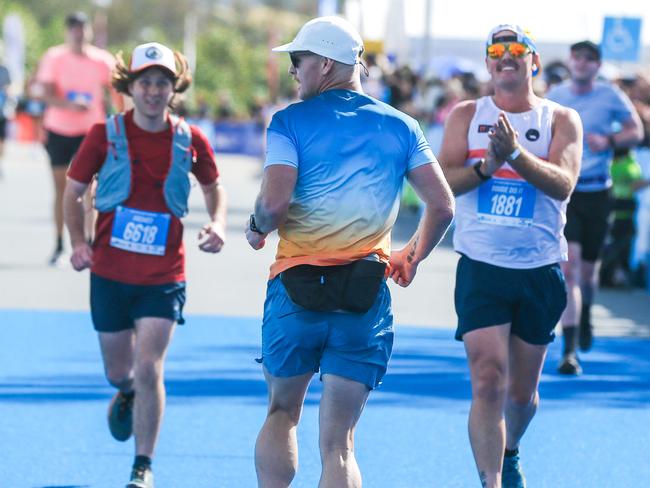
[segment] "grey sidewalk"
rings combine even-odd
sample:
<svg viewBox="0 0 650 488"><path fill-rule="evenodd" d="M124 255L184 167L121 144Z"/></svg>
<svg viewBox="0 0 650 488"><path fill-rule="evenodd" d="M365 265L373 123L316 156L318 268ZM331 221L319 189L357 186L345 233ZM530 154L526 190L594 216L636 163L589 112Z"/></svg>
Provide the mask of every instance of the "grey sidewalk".
<svg viewBox="0 0 650 488"><path fill-rule="evenodd" d="M68 265L60 269L48 267L46 263L53 248L53 226L51 219L52 182L45 154L40 145L24 145L8 142L6 149L4 179L0 180L0 270L3 291L0 295L0 308L10 309L88 310L88 273L75 273ZM261 317L268 268L273 259L277 238L273 236L262 251L254 252L248 246L243 236L244 225L251 210L260 182L260 162L248 157L218 156L218 163L229 198L229 216L227 242L223 252L216 256L199 252L196 245L196 235L206 218L200 191L193 189L191 200L191 212L185 221L186 233L188 296L186 313L251 317ZM406 289L391 285L396 322L400 324L451 328L455 326L453 303L454 271L457 257L446 240L420 267L414 283ZM593 313L597 335L650 337L650 296L641 290L621 291L601 290ZM401 246L416 224L415 217L407 214L400 217L394 236L394 246Z"/></svg>

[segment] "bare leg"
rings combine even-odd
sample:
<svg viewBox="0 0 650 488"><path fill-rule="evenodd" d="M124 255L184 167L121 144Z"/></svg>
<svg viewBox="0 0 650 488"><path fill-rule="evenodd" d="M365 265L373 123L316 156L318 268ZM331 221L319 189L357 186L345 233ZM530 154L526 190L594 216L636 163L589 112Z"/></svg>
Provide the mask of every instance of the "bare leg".
<svg viewBox="0 0 650 488"><path fill-rule="evenodd" d="M506 429L504 417L504 408L506 395L508 372L508 358L510 323L474 330L465 334L463 339L469 363L472 387L472 400L469 418L469 437L483 487L497 488L501 486L501 473L505 445Z"/></svg>
<svg viewBox="0 0 650 488"><path fill-rule="evenodd" d="M136 320L135 368L134 383L136 393L134 407L134 431L136 443L136 455L142 455L152 457L159 432L165 405L165 390L163 378L165 356L175 328L175 322L168 319L147 317Z"/></svg>
<svg viewBox="0 0 650 488"><path fill-rule="evenodd" d="M574 375L580 375L582 370L577 357L576 352L578 340L578 328L583 300L580 283L582 270L581 245L575 242L569 242L568 247L569 261L562 264L562 269L565 277L567 288L567 305L561 319L563 338L563 357L558 366L558 370L561 374Z"/></svg>
<svg viewBox="0 0 650 488"><path fill-rule="evenodd" d="M561 322L563 327L576 327L579 321L579 316L582 303L581 284L581 245L575 242L568 242L568 251L569 261L561 263L562 270L565 277L568 292L567 299L567 306L561 317Z"/></svg>
<svg viewBox="0 0 650 488"><path fill-rule="evenodd" d="M106 377L110 384L119 390L123 393L130 393L133 389L133 378L135 343L135 331L131 329L113 333L99 332L99 338L105 372Z"/></svg>
<svg viewBox="0 0 650 488"><path fill-rule="evenodd" d="M334 375L323 375L323 382L324 388L320 406L320 449L323 468L319 485L320 488L358 488L362 487L361 474L354 453L354 436L355 428L365 405L370 390L366 385Z"/></svg>
<svg viewBox="0 0 650 488"><path fill-rule="evenodd" d="M54 212L55 229L57 242L62 239L63 233L64 218L63 215L63 193L65 188L67 166L53 166L52 170L54 185L54 200L53 204Z"/></svg>
<svg viewBox="0 0 650 488"><path fill-rule="evenodd" d="M506 448L510 450L517 449L520 441L526 429L536 412L539 401L538 386L544 359L546 354L547 346L532 345L525 342L513 335L510 339L509 380L509 385L505 411L506 427Z"/></svg>
<svg viewBox="0 0 650 488"><path fill-rule="evenodd" d="M302 375L285 378L272 376L264 367L264 372L269 392L269 405L266 419L258 436L255 447L255 463L258 482L258 486L264 488L287 488L291 483L298 468L298 449L296 433L301 414L306 391L313 374L310 372Z"/></svg>

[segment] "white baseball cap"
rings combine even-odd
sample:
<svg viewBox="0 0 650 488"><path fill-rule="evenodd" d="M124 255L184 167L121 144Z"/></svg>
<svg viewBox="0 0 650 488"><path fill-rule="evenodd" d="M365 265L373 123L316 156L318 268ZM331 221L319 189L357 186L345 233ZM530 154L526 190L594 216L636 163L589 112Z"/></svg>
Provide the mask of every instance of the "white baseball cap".
<svg viewBox="0 0 650 488"><path fill-rule="evenodd" d="M538 51L531 33L520 26L516 24L499 24L491 30L486 41L486 47L495 42L494 36L503 31L508 30L515 33L513 40L526 44L532 52L537 53Z"/></svg>
<svg viewBox="0 0 650 488"><path fill-rule="evenodd" d="M313 18L302 27L292 42L271 49L276 52L287 52L308 51L348 65L356 64L360 55L363 51L363 42L360 35L350 23L341 17L333 16Z"/></svg>
<svg viewBox="0 0 650 488"><path fill-rule="evenodd" d="M166 69L176 76L177 72L175 57L173 51L169 48L159 43L152 42L139 45L133 50L130 64L129 71L134 72L138 72L153 66L157 66Z"/></svg>

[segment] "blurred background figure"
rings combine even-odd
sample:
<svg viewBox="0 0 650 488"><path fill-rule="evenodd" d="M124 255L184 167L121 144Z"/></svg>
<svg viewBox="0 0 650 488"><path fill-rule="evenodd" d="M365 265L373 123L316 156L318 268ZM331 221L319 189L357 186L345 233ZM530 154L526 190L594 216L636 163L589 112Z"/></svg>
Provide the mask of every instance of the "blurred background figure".
<svg viewBox="0 0 650 488"><path fill-rule="evenodd" d="M568 79L570 76L569 68L563 61L554 61L547 64L542 71L542 75L545 83L545 88L548 93L554 86L559 84Z"/></svg>
<svg viewBox="0 0 650 488"><path fill-rule="evenodd" d="M3 64L3 57L2 46L0 43L0 179L3 178L4 143L7 135L7 121L10 109L9 98L9 89L11 82L11 80L8 68Z"/></svg>
<svg viewBox="0 0 650 488"><path fill-rule="evenodd" d="M612 182L610 167L615 150L629 149L637 145L642 139L642 125L636 110L627 96L616 86L606 81L598 79L602 58L601 47L588 39L571 45L568 65L570 78L554 87L548 94L549 99L576 110L580 116L584 129L583 153L579 178L567 208L567 222L563 232L568 242L568 261L561 265L567 281L568 301L562 320L564 351L558 370L561 374L578 375L583 371L577 356L578 345L583 352L591 349L593 340L593 327L591 317L591 309L597 286L604 243L608 233L611 205L611 190Z"/></svg>
<svg viewBox="0 0 650 488"><path fill-rule="evenodd" d="M633 284L630 265L633 243L636 233L635 216L638 205L636 195L637 191L650 185L650 180L643 178L642 170L634 155L633 151L628 148L615 150L611 172L613 184L612 189L614 218L610 232L605 245L600 272L600 285L604 287L629 287Z"/></svg>
<svg viewBox="0 0 650 488"><path fill-rule="evenodd" d="M54 249L49 261L51 265L58 265L65 261L62 258L64 250L63 237L63 213L62 200L67 168L87 132L93 124L104 120L108 103L107 94L110 88L111 73L114 65L114 59L111 54L90 44L92 33L88 17L83 12L75 12L65 17L65 43L48 49L40 61L37 77L43 100L47 105L43 123L46 133L45 148L50 159L55 191L54 206L55 240ZM115 103L119 103L119 99L115 95ZM91 205L85 206L90 212Z"/></svg>

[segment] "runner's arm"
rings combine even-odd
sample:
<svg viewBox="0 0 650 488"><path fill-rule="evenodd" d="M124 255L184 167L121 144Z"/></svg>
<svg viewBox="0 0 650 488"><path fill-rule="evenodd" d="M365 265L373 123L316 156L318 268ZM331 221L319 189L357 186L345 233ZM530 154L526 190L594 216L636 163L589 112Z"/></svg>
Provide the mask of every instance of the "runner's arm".
<svg viewBox="0 0 650 488"><path fill-rule="evenodd" d="M86 191L89 185L85 183L80 182L68 177L63 197L64 215L64 220L70 236L72 246L82 243L86 241L84 233L84 218L85 212L83 206L82 197Z"/></svg>
<svg viewBox="0 0 650 488"><path fill-rule="evenodd" d="M200 243L199 248L206 252L219 252L225 242L226 214L226 191L217 179L213 183L200 185L204 196L207 212L211 221L203 227L199 234Z"/></svg>
<svg viewBox="0 0 650 488"><path fill-rule="evenodd" d="M449 226L453 218L455 210L455 201L451 189L444 176L439 164L429 164L418 167L408 174L408 179L425 206L424 212L417 230L410 240L408 245L411 262L418 263L424 260L441 240Z"/></svg>
<svg viewBox="0 0 650 488"><path fill-rule="evenodd" d="M88 104L83 102L74 101L58 96L56 92L56 88L54 83L46 82L40 82L43 90L42 100L49 106L52 106L67 109L81 111L88 110Z"/></svg>
<svg viewBox="0 0 650 488"><path fill-rule="evenodd" d="M80 271L92 264L92 251L86 239L84 231L84 225L85 213L82 198L89 185L85 183L80 182L68 177L63 197L64 220L69 233L73 252L71 258L71 262L75 270Z"/></svg>
<svg viewBox="0 0 650 488"><path fill-rule="evenodd" d="M427 257L443 237L453 218L455 207L454 197L439 165L434 163L420 166L408 173L408 180L424 203L425 207L424 213L417 230L403 249L391 253L390 262L392 279L399 285L405 287L411 283L415 276L419 263Z"/></svg>
<svg viewBox="0 0 650 488"><path fill-rule="evenodd" d="M643 124L636 110L633 110L631 118L622 124L622 127L621 131L610 136L610 145L614 148L630 148L635 146L643 140L644 134Z"/></svg>
<svg viewBox="0 0 650 488"><path fill-rule="evenodd" d="M438 158L447 181L453 192L457 196L468 192L479 186L483 181L472 166L465 166L468 153L468 130L476 108L475 101L460 102L450 113L446 121L442 146ZM492 165L488 167L488 161L484 161L480 167L481 172L488 177L501 165L491 160Z"/></svg>
<svg viewBox="0 0 650 488"><path fill-rule="evenodd" d="M276 164L269 166L265 169L260 192L256 200L255 207L255 222L257 226L263 233L267 234L278 228L286 219L290 201L297 181L297 170L294 166Z"/></svg>
<svg viewBox="0 0 650 488"><path fill-rule="evenodd" d="M510 154L517 148L522 153L508 163L526 180L552 198L559 200L564 200L569 197L575 186L579 172L582 155L582 125L578 114L572 109L563 107L556 110L554 115L552 140L549 149L547 162L534 155L516 143L516 133L503 113L501 114L491 143L500 138L502 143L504 135L513 143L509 146L501 144L497 154L505 155Z"/></svg>
<svg viewBox="0 0 650 488"><path fill-rule="evenodd" d="M265 168L260 192L255 203L254 212L247 223L245 232L247 240L253 249L258 250L264 247L266 238L268 234L279 227L286 219L290 201L297 181L297 168L288 165L274 164ZM252 230L252 218L257 230Z"/></svg>

